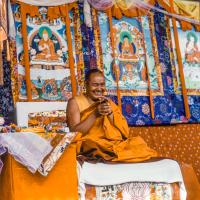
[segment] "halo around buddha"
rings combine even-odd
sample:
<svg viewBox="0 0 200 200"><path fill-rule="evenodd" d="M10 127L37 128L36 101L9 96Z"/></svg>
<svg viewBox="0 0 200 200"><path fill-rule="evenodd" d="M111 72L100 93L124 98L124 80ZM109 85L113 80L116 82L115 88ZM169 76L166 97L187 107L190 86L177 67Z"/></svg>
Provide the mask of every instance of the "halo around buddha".
<svg viewBox="0 0 200 200"><path fill-rule="evenodd" d="M45 31L49 34L48 35L50 39L52 35L52 32L50 28L46 26L42 26L44 27L40 27L39 31L39 35L42 39L43 32Z"/></svg>
<svg viewBox="0 0 200 200"><path fill-rule="evenodd" d="M130 33L126 31L124 31L120 33L120 41L123 42L125 36L126 37L127 37L130 43L132 42L132 37Z"/></svg>
<svg viewBox="0 0 200 200"><path fill-rule="evenodd" d="M198 40L196 35L194 34L196 33L190 32L187 34L187 40L190 40L191 35L193 38L194 36L194 42L197 43L197 39Z"/></svg>

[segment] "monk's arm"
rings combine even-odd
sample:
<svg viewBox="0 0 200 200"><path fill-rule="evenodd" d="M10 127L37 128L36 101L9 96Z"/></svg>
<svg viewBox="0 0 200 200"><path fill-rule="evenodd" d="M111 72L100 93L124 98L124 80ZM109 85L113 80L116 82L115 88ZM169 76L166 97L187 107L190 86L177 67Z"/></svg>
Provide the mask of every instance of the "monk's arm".
<svg viewBox="0 0 200 200"><path fill-rule="evenodd" d="M85 135L89 130L92 126L98 116L97 116L98 114L94 112L91 113L85 120L81 121L80 114L80 112L77 104L75 99L73 98L69 100L67 107L67 123L69 127L70 131L75 132L80 132L84 134Z"/></svg>

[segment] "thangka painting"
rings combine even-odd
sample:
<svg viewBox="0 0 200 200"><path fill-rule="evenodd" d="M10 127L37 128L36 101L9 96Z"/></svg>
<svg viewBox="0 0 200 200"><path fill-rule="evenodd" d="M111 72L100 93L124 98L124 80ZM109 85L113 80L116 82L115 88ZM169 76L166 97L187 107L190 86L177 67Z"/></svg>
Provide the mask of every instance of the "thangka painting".
<svg viewBox="0 0 200 200"><path fill-rule="evenodd" d="M177 21L177 27L179 40L179 44L180 48L183 67L184 72L184 76L188 95L200 95L200 32L196 32L193 27L192 30L183 31L180 27L180 25ZM180 81L178 65L177 56L175 48L174 34L173 32L172 23L171 25L171 37L173 49L173 66L174 85L175 91L178 95L181 91L181 85Z"/></svg>
<svg viewBox="0 0 200 200"><path fill-rule="evenodd" d="M39 11L40 15L37 17L31 17L27 15L27 29L30 67L30 73L32 96L32 100L42 100L53 101L68 100L71 96L71 87L70 72L68 58L68 48L66 35L66 31L65 18L61 17L53 20L47 19L47 7L39 7ZM15 24L17 32L16 40L17 46L18 73L19 91L19 100L27 99L25 75L24 58L22 35L22 26L21 19L20 6L16 4L13 7L13 11L15 18ZM71 10L69 14L71 23L70 24L70 29L72 38L73 50L75 56L74 29L73 14ZM76 60L74 55L75 69L76 67Z"/></svg>
<svg viewBox="0 0 200 200"><path fill-rule="evenodd" d="M148 92L147 67L149 73L151 89L154 95L158 96L163 94L162 78L159 64L158 59L157 44L153 44L152 45L152 41L156 43L155 34L151 35L148 17L134 18L128 18L124 17L119 20L113 19L114 44L115 52L115 60L113 59L112 54L112 49L110 43L110 34L107 15L103 13L99 13L99 21L100 27L101 41L103 52L104 73L106 82L106 86L108 94L112 95L116 94L116 81L114 69L114 61L117 66L117 69L119 73L119 86L122 96L148 96Z"/></svg>

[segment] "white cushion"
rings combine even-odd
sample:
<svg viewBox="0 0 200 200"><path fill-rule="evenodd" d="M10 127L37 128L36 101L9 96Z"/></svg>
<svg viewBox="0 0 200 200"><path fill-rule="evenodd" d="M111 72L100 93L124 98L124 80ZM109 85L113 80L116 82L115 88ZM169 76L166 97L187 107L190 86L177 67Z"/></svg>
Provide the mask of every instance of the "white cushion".
<svg viewBox="0 0 200 200"><path fill-rule="evenodd" d="M28 126L28 115L29 113L38 112L48 111L59 110L66 110L67 102L17 102L16 105L17 123L18 126L23 126L21 127Z"/></svg>
<svg viewBox="0 0 200 200"><path fill-rule="evenodd" d="M168 159L164 159L159 161L154 162L142 163L115 164L110 164L98 163L94 164L86 162L84 162L82 166L78 163L78 172L79 184L78 186L80 199L85 200L85 194L86 190L85 185L86 184L97 186L115 185L120 184L131 182L147 182L168 183L179 182L180 190L180 200L186 200L187 195L180 168L177 162L173 160Z"/></svg>
<svg viewBox="0 0 200 200"><path fill-rule="evenodd" d="M179 182L183 182L183 180L180 168L177 162L173 160L167 159L162 160L153 162L141 163L116 164L110 164L98 163L94 164L86 162L84 163L79 171L79 182L92 185L96 185L100 186L109 185L120 184L128 182L161 182L168 183Z"/></svg>

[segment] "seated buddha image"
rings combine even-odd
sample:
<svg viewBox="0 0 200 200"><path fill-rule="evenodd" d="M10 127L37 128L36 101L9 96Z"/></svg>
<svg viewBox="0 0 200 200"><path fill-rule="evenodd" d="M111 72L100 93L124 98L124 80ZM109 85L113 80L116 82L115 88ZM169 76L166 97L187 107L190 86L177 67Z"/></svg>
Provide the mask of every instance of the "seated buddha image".
<svg viewBox="0 0 200 200"><path fill-rule="evenodd" d="M136 47L132 41L132 35L131 37L130 33L126 32L122 32L120 36L119 51L120 53L119 60L126 60L124 61L128 60L137 61L138 59L137 55L136 54Z"/></svg>
<svg viewBox="0 0 200 200"><path fill-rule="evenodd" d="M185 56L186 62L191 63L200 63L200 49L198 47L198 39L196 35L192 32L189 32L187 35L187 41L186 45Z"/></svg>
<svg viewBox="0 0 200 200"><path fill-rule="evenodd" d="M38 48L39 52L35 53L37 54L33 57L33 60L39 60L46 61L50 62L59 61L60 57L56 52L55 49L53 41L51 39L52 34L51 30L47 27L41 27L39 30L39 35L41 39L39 40L38 44Z"/></svg>
<svg viewBox="0 0 200 200"><path fill-rule="evenodd" d="M57 83L55 79L48 79L46 80L45 80L43 85L42 88L42 93L41 97L44 99L49 100L55 100L60 98L60 95L58 95L57 87Z"/></svg>

